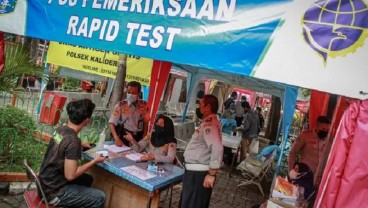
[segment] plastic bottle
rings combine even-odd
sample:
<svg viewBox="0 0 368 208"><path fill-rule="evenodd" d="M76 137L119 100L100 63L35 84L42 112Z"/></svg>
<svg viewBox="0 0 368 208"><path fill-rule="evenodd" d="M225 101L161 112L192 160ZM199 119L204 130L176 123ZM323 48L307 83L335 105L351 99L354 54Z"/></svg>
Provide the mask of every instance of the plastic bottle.
<svg viewBox="0 0 368 208"><path fill-rule="evenodd" d="M104 148L104 144L106 136L105 128L103 128L103 129L99 136L99 140L96 146L96 149L99 150L103 150Z"/></svg>

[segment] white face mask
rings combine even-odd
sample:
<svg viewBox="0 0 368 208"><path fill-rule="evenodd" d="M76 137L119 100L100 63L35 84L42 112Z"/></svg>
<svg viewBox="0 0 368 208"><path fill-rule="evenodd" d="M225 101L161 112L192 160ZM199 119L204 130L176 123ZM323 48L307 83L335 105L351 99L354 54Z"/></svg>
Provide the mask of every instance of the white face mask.
<svg viewBox="0 0 368 208"><path fill-rule="evenodd" d="M300 178L306 175L307 173L308 172L303 172L299 173L297 172L293 169L289 172L289 176L291 180L295 180Z"/></svg>
<svg viewBox="0 0 368 208"><path fill-rule="evenodd" d="M133 103L137 100L137 95L131 94L127 94L127 100L129 105Z"/></svg>
<svg viewBox="0 0 368 208"><path fill-rule="evenodd" d="M297 179L298 175L298 171L297 173L293 168L289 173L290 180L291 179L293 180Z"/></svg>

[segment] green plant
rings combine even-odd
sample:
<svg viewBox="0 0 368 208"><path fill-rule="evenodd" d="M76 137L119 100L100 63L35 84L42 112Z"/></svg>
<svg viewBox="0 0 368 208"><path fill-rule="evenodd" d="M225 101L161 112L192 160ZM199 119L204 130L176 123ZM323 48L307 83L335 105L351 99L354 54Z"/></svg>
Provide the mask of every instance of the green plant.
<svg viewBox="0 0 368 208"><path fill-rule="evenodd" d="M64 89L68 89L79 88L81 85L81 81L76 79L71 78L67 78L63 83L63 87Z"/></svg>
<svg viewBox="0 0 368 208"><path fill-rule="evenodd" d="M99 133L98 131L94 129L89 129L91 130L85 130L79 133L78 136L82 141L92 143L97 143L99 139Z"/></svg>
<svg viewBox="0 0 368 208"><path fill-rule="evenodd" d="M7 106L0 109L0 170L5 171L20 172L24 171L23 162L23 158L28 158L31 162L37 171L38 170L42 160L44 154L46 149L46 145L34 139L34 135L36 132L36 127L35 123L30 115L25 111L11 106Z"/></svg>
<svg viewBox="0 0 368 208"><path fill-rule="evenodd" d="M31 61L29 54L29 51L25 50L22 44L12 43L6 42L5 47L5 61L4 68L0 75L0 92L7 92L12 93L16 92L17 86L17 80L24 75L30 75L38 77L43 77L43 79L47 80L48 76L43 74L43 70L40 66L35 66Z"/></svg>

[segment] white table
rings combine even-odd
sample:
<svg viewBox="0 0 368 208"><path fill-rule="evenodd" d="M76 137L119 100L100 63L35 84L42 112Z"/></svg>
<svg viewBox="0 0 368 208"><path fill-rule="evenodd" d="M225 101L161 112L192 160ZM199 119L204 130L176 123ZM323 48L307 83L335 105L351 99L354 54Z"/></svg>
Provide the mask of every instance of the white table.
<svg viewBox="0 0 368 208"><path fill-rule="evenodd" d="M231 163L231 166L229 172L229 177L231 177L231 173L233 169L234 164L237 157L237 156L241 142L242 138L240 137L233 136L225 133L222 133L222 143L224 147L226 147L231 148L233 156Z"/></svg>

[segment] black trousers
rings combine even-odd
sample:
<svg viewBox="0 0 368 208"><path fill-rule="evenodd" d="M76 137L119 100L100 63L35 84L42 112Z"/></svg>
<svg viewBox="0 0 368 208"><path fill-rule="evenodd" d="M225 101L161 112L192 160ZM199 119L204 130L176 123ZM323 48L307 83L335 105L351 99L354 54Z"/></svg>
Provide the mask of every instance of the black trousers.
<svg viewBox="0 0 368 208"><path fill-rule="evenodd" d="M242 125L242 122L244 118L243 116L241 117L235 117L235 120L237 124L237 128L238 127Z"/></svg>
<svg viewBox="0 0 368 208"><path fill-rule="evenodd" d="M208 171L192 171L186 170L184 174L183 180L183 184L181 198L179 204L179 208L208 208L209 206L212 192L212 188L205 188L203 185L204 179L205 177L208 173Z"/></svg>
<svg viewBox="0 0 368 208"><path fill-rule="evenodd" d="M84 173L82 175L70 182L68 183L71 184L80 185L88 187L92 187L91 186L93 182L93 177L91 175Z"/></svg>
<svg viewBox="0 0 368 208"><path fill-rule="evenodd" d="M237 127L241 126L243 121L244 117L235 117L235 122L236 120ZM236 136L237 132L233 132L233 136ZM238 133L240 133L239 131Z"/></svg>

